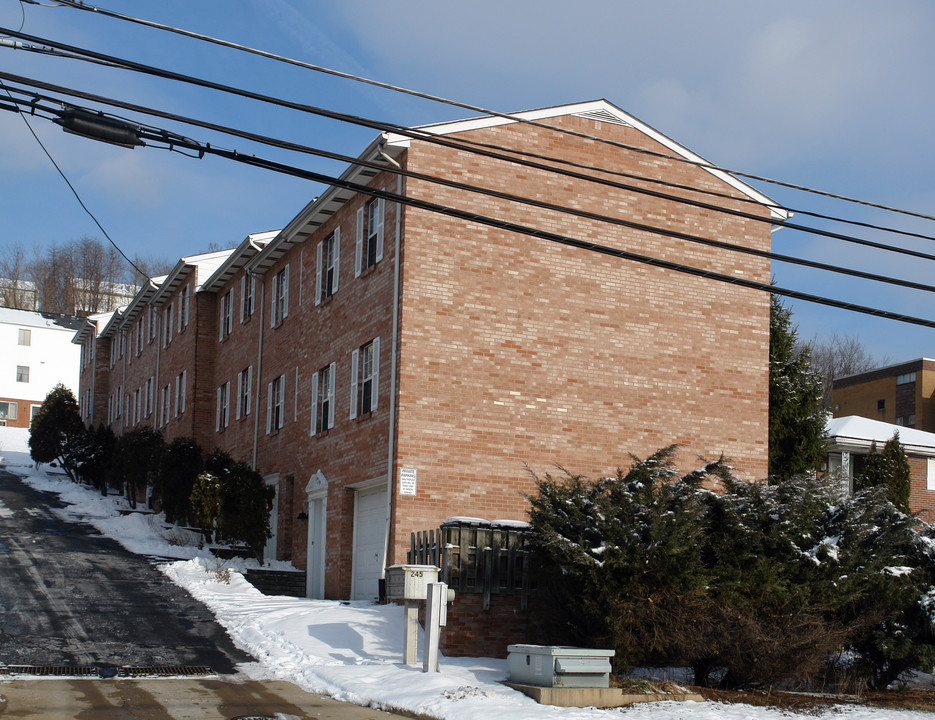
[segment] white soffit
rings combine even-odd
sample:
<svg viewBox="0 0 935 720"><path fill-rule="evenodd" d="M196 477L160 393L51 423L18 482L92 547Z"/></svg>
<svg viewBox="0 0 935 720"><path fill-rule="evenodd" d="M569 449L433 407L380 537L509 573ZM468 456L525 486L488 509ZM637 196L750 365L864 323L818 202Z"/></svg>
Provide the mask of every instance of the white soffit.
<svg viewBox="0 0 935 720"><path fill-rule="evenodd" d="M572 115L634 128L653 139L679 156L701 166L716 177L756 201L768 207L773 218L784 220L791 214L775 202L746 183L724 171L715 168L705 159L605 100L587 102L508 114L510 117L492 116L414 127L414 131L437 135L444 135L500 126L525 120L539 121L558 116ZM392 133L386 133L387 145L408 147L411 141L410 137Z"/></svg>

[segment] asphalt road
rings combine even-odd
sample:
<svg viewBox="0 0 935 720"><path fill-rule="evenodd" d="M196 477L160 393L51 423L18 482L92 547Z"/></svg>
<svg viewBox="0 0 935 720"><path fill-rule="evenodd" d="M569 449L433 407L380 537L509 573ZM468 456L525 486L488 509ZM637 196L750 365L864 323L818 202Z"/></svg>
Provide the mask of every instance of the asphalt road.
<svg viewBox="0 0 935 720"><path fill-rule="evenodd" d="M34 491L9 472L0 471L0 665L73 668L80 667L126 668L205 667L218 674L234 673L236 664L255 660L237 648L205 607L171 582L148 559L129 553L112 540L103 537L89 525L64 521L52 511L61 506L53 494Z"/></svg>

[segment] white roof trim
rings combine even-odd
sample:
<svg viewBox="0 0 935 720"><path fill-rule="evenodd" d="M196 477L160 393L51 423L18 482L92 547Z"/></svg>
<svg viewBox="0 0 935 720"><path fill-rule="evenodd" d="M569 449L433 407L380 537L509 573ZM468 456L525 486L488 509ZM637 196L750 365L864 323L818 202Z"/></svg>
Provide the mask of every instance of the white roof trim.
<svg viewBox="0 0 935 720"><path fill-rule="evenodd" d="M510 114L513 119L499 116L488 116L452 122L421 126L412 129L432 134L442 135L500 126L524 120L536 121L566 115L574 115L599 119L598 115L615 118L618 124L633 127L678 155L692 162L701 164L703 168L719 179L756 201L768 207L773 218L784 220L791 215L775 202L746 183L724 171L715 168L705 159L605 100L587 102ZM393 133L387 133L387 145L409 147L412 138ZM614 122L607 118L604 122Z"/></svg>

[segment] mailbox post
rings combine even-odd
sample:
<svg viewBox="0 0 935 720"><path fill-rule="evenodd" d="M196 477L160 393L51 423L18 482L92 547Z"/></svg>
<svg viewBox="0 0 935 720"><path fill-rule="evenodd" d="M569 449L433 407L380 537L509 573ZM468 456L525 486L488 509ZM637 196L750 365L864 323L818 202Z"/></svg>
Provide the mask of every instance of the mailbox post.
<svg viewBox="0 0 935 720"><path fill-rule="evenodd" d="M418 615L419 603L426 600L428 593L428 585L437 583L439 568L431 565L397 565L386 568L386 594L388 599L401 599L405 601L404 656L403 660L406 665L415 665L418 661Z"/></svg>

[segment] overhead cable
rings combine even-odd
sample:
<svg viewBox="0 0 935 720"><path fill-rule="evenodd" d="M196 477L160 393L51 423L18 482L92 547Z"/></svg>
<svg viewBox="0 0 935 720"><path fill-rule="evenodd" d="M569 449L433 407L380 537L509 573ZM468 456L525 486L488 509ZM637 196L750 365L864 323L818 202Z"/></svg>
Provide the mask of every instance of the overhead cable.
<svg viewBox="0 0 935 720"><path fill-rule="evenodd" d="M812 188L805 186L715 165L705 160L700 161L664 153L565 128L558 127L537 121L432 94L426 93L317 65L184 29L119 13L73 0L56 0L60 6L86 11L162 30L300 67L306 69L448 105L542 128L615 146L632 151L704 168L829 198L929 220L935 220L933 216Z"/></svg>

